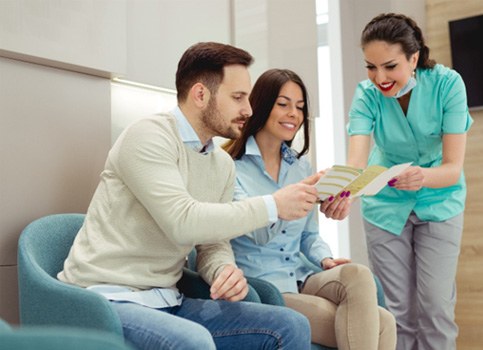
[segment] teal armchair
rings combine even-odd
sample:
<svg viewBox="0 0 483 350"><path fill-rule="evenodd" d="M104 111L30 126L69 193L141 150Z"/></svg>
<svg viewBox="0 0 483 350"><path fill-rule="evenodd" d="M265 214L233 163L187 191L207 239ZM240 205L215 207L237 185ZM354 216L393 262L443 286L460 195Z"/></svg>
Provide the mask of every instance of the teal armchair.
<svg viewBox="0 0 483 350"><path fill-rule="evenodd" d="M133 350L130 346L124 343L124 339L117 335L111 333L93 330L87 330L62 327L28 327L12 328L7 323L0 319L0 349L5 350L63 350L67 349L72 350Z"/></svg>
<svg viewBox="0 0 483 350"><path fill-rule="evenodd" d="M77 233L84 222L84 214L58 214L40 218L28 225L21 234L18 245L18 272L20 321L22 325L32 325L39 326L43 325L64 326L102 330L120 335L124 335L119 318L107 299L96 293L80 287L61 282L56 277L61 270Z"/></svg>
<svg viewBox="0 0 483 350"><path fill-rule="evenodd" d="M18 271L19 293L20 321L22 325L43 326L64 326L83 329L92 329L104 331L122 336L123 332L120 319L108 300L98 294L87 289L61 282L56 277L61 270L75 238L84 221L85 214L57 214L39 218L28 225L21 233L18 245ZM179 290L187 296L195 298L209 298L209 287L197 273L188 269L184 269L182 278L178 284ZM257 302L261 301L253 289L247 300Z"/></svg>

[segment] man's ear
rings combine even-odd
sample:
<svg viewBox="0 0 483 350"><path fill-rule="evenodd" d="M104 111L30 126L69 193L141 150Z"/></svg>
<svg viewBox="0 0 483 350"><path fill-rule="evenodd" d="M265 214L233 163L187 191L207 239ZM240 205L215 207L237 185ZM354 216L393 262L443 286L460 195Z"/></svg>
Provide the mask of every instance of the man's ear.
<svg viewBox="0 0 483 350"><path fill-rule="evenodd" d="M203 108L208 105L209 100L211 95L209 90L206 86L201 83L195 83L190 90L190 96L193 101L197 107L202 108Z"/></svg>

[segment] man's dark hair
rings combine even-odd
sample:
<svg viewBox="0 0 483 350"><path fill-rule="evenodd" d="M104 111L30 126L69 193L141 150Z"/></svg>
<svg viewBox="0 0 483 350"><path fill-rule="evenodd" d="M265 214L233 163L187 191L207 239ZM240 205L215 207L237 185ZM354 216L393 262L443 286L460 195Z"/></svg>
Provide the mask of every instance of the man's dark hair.
<svg viewBox="0 0 483 350"><path fill-rule="evenodd" d="M252 64L253 58L248 52L230 45L213 42L200 42L188 48L182 56L178 64L178 68L176 74L176 79L177 99L179 104L185 101L192 86L198 82L200 82L208 88L212 94L216 94L218 88L224 77L224 67L230 65L242 65L247 67Z"/></svg>

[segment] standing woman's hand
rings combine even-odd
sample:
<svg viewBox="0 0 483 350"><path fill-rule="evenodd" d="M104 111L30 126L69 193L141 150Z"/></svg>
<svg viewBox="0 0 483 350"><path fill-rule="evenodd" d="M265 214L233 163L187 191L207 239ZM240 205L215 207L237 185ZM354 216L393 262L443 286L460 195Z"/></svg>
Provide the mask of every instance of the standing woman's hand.
<svg viewBox="0 0 483 350"><path fill-rule="evenodd" d="M423 168L416 166L411 166L398 176L389 181L388 185L397 189L402 190L416 191L422 188L425 177Z"/></svg>

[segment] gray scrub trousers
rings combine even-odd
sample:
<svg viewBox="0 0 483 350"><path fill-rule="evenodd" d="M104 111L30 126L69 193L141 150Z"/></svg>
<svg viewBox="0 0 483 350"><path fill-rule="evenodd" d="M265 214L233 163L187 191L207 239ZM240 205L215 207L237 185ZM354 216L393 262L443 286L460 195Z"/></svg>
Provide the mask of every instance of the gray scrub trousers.
<svg viewBox="0 0 483 350"><path fill-rule="evenodd" d="M454 320L454 312L456 300L456 285L455 281L463 227L463 213L445 221L439 222L421 221L412 211L400 236L388 232L364 220L369 259L374 272L381 280L386 297L387 307L397 319L397 350L455 350L458 328Z"/></svg>

